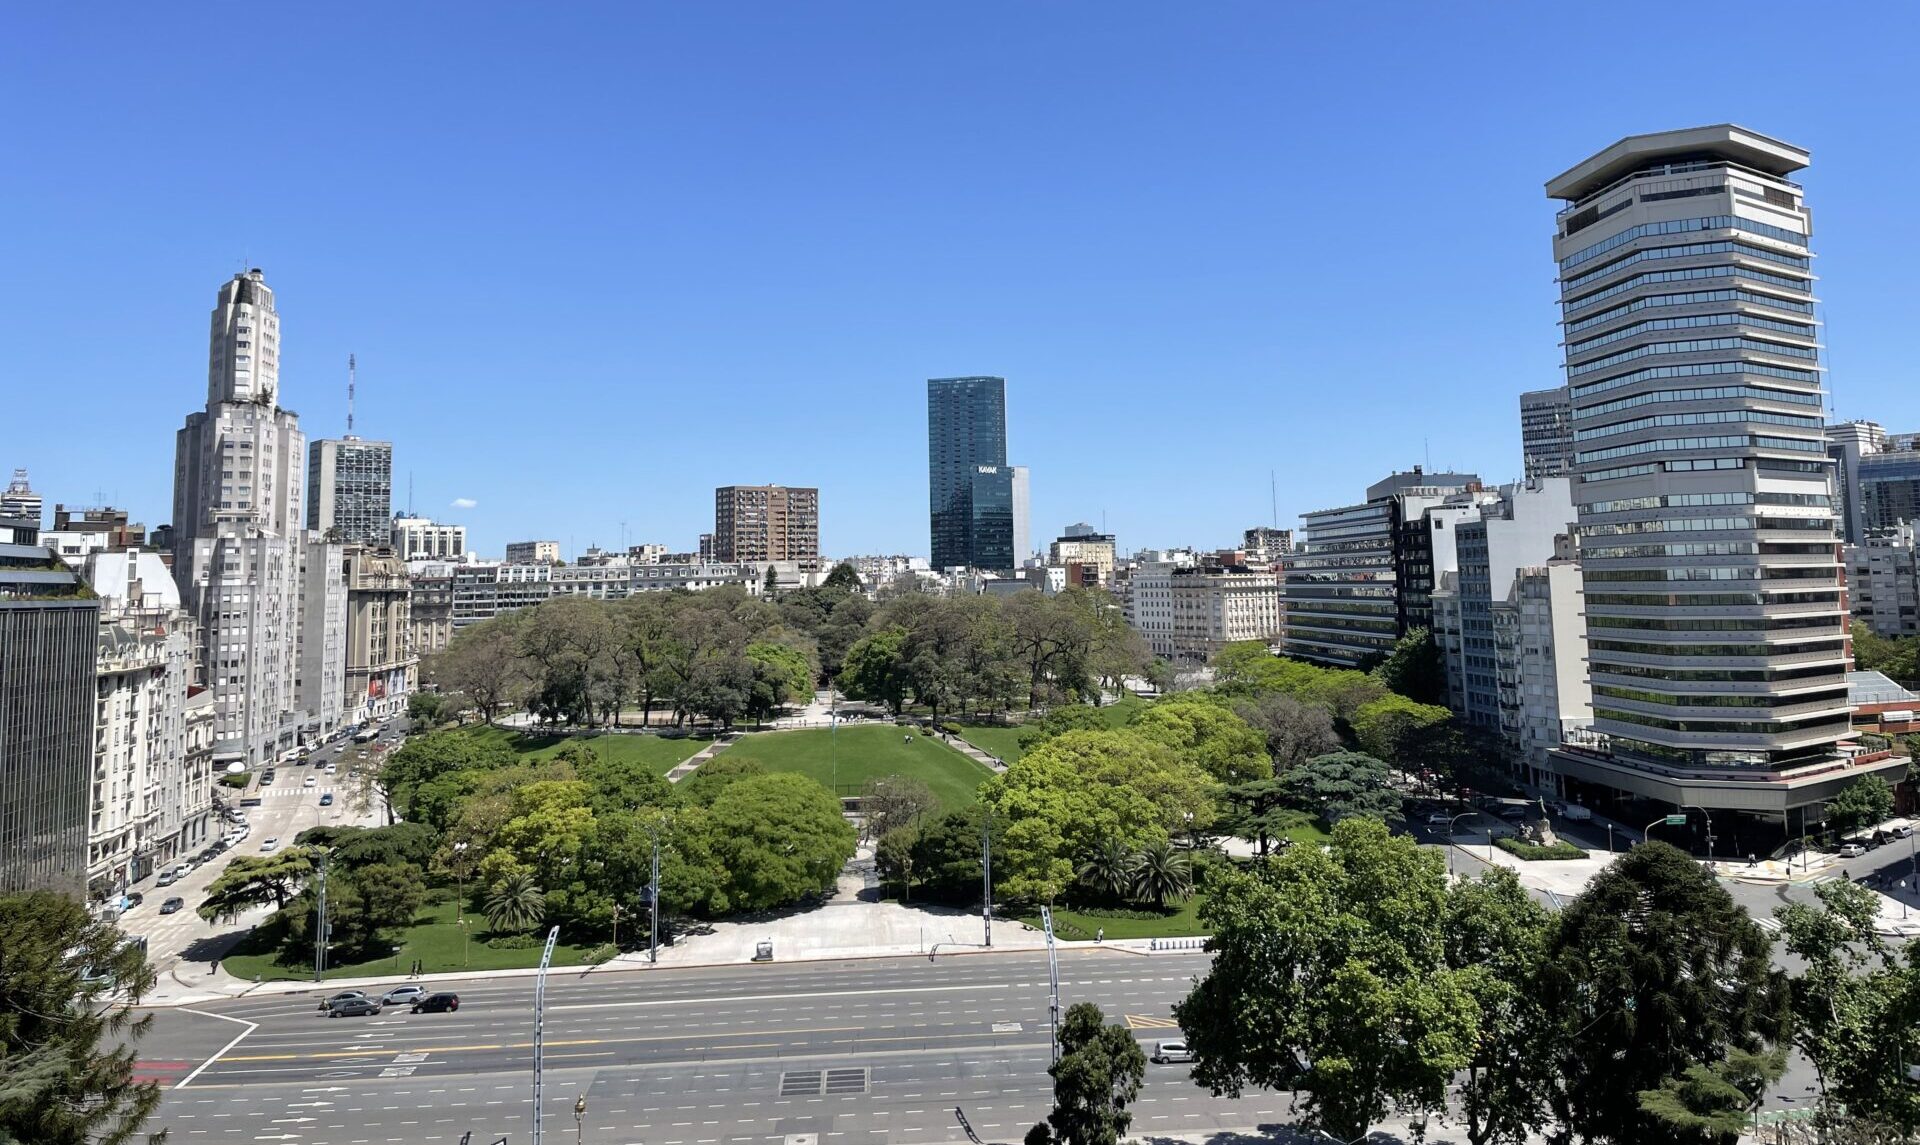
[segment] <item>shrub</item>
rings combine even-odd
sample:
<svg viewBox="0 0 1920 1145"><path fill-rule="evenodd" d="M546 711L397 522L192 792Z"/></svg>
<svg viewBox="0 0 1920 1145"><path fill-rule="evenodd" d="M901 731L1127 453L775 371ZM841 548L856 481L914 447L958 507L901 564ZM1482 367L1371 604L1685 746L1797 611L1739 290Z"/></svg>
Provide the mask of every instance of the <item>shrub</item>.
<svg viewBox="0 0 1920 1145"><path fill-rule="evenodd" d="M492 936L484 941L489 948L507 950L528 949L544 943L544 936L537 937L531 934L508 934Z"/></svg>
<svg viewBox="0 0 1920 1145"><path fill-rule="evenodd" d="M1550 847L1528 843L1510 836L1495 839L1496 846L1524 860L1530 861L1583 859L1590 856L1587 851L1563 840L1558 840Z"/></svg>
<svg viewBox="0 0 1920 1145"><path fill-rule="evenodd" d="M242 772L233 774L223 774L218 777L218 782L225 787L240 789L245 788L250 780L250 774Z"/></svg>
<svg viewBox="0 0 1920 1145"><path fill-rule="evenodd" d="M952 722L946 722L939 725L939 730L950 736L957 738L961 737L963 729L960 724Z"/></svg>
<svg viewBox="0 0 1920 1145"><path fill-rule="evenodd" d="M619 950L613 943L604 943L587 952L585 960L588 965L597 965L611 961L618 956Z"/></svg>

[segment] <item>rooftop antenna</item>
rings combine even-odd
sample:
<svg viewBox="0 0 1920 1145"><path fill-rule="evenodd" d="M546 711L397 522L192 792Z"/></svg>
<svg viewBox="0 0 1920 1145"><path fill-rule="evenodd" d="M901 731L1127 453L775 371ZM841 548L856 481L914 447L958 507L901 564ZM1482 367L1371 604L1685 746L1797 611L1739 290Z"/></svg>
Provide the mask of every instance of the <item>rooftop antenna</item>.
<svg viewBox="0 0 1920 1145"><path fill-rule="evenodd" d="M1430 438L1423 436L1423 444L1424 466L1428 473L1432 471L1430 451Z"/></svg>
<svg viewBox="0 0 1920 1145"><path fill-rule="evenodd" d="M1270 500L1271 526L1277 528L1277 483L1274 470L1270 468Z"/></svg>
<svg viewBox="0 0 1920 1145"><path fill-rule="evenodd" d="M354 426L354 409L356 370L356 359L354 353L349 353L349 378L347 390L348 399L346 429L347 436L352 437Z"/></svg>
<svg viewBox="0 0 1920 1145"><path fill-rule="evenodd" d="M409 517L414 516L414 486L413 475L410 469L408 476L408 491L407 512Z"/></svg>

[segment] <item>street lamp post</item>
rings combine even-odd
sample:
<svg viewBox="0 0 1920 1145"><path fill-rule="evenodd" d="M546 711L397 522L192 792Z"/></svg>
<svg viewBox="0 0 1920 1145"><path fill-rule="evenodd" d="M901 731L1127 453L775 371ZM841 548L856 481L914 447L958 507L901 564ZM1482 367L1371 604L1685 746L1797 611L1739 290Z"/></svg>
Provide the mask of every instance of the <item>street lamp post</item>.
<svg viewBox="0 0 1920 1145"><path fill-rule="evenodd" d="M579 1094L573 1107L573 1111L576 1121L577 1142L583 1142L584 1136L584 1116L586 1109L584 1094Z"/></svg>
<svg viewBox="0 0 1920 1145"><path fill-rule="evenodd" d="M1447 826L1447 840L1448 874L1450 878L1454 875L1454 825L1460 819L1472 816L1480 812L1470 810L1454 816L1449 819ZM1489 863L1492 858L1490 841L1489 850ZM1489 835L1491 841L1491 829Z"/></svg>
<svg viewBox="0 0 1920 1145"><path fill-rule="evenodd" d="M455 860L455 870L457 882L456 915L456 923L464 923L464 882L465 866L464 853L470 845L466 842L458 842L454 844Z"/></svg>
<svg viewBox="0 0 1920 1145"><path fill-rule="evenodd" d="M1716 837L1714 833L1710 814L1707 809L1699 805L1682 805L1683 807L1700 810L1705 820L1707 830L1706 837L1709 863L1713 860Z"/></svg>
<svg viewBox="0 0 1920 1145"><path fill-rule="evenodd" d="M991 851L991 810L989 809L983 819L982 837L983 885L983 925L984 945L991 949L992 886Z"/></svg>

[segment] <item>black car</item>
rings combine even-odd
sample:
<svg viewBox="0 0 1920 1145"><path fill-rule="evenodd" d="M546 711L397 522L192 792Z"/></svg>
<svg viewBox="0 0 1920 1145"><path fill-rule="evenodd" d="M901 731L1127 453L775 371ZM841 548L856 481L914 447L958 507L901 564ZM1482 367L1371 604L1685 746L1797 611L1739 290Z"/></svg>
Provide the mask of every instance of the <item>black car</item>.
<svg viewBox="0 0 1920 1145"><path fill-rule="evenodd" d="M144 895L139 892L130 892L125 897L127 910L142 905L144 901Z"/></svg>
<svg viewBox="0 0 1920 1145"><path fill-rule="evenodd" d="M448 1012L457 1011L461 1003L456 992L441 992L428 995L415 1001L410 1008L410 1013L433 1012Z"/></svg>
<svg viewBox="0 0 1920 1145"><path fill-rule="evenodd" d="M381 1011L381 1004L376 1000L364 997L342 999L329 1008L329 1017L378 1015Z"/></svg>
<svg viewBox="0 0 1920 1145"><path fill-rule="evenodd" d="M174 913L184 908L184 899L176 896L167 898L160 907L160 914L169 914Z"/></svg>

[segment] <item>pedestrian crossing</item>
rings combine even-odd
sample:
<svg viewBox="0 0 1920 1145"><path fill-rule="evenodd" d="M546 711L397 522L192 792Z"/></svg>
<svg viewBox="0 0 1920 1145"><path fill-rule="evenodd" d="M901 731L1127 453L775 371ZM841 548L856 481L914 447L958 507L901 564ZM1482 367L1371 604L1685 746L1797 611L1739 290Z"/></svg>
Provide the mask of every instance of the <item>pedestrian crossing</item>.
<svg viewBox="0 0 1920 1145"><path fill-rule="evenodd" d="M336 793L334 784L318 784L311 788L298 785L284 787L273 785L258 788L249 794L267 800L310 797L315 797L323 793Z"/></svg>
<svg viewBox="0 0 1920 1145"><path fill-rule="evenodd" d="M1753 919L1763 930L1770 934L1777 934L1781 932L1782 926L1778 919L1768 916L1757 916Z"/></svg>

